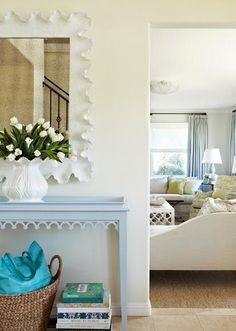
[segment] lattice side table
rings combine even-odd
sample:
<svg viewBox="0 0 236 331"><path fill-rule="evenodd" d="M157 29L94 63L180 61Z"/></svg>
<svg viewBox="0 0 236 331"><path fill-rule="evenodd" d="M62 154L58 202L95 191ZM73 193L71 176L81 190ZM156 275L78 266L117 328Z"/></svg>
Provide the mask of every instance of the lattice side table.
<svg viewBox="0 0 236 331"><path fill-rule="evenodd" d="M166 201L165 202L163 205L159 206L151 206L150 209L150 225L174 225L175 223L175 211L173 207Z"/></svg>

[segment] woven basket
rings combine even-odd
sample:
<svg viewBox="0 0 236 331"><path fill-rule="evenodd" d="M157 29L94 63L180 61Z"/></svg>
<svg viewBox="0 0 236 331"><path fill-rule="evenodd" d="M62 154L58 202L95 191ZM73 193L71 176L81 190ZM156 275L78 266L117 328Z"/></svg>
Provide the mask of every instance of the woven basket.
<svg viewBox="0 0 236 331"><path fill-rule="evenodd" d="M39 290L24 294L18 295L0 295L0 331L44 331L46 330L57 289L61 273L62 265L62 261L60 256L54 255L50 262L49 269L52 274L52 264L55 259L57 259L59 263L57 272L55 276L52 276L53 282L49 285Z"/></svg>

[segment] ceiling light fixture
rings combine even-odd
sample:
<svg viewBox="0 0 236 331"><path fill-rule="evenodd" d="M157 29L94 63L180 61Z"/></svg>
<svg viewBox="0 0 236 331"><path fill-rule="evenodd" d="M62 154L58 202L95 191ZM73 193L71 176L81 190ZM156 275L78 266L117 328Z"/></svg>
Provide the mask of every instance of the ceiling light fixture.
<svg viewBox="0 0 236 331"><path fill-rule="evenodd" d="M176 84L170 81L160 80L153 80L150 85L150 89L152 93L161 94L170 94L174 93L178 90L179 86Z"/></svg>

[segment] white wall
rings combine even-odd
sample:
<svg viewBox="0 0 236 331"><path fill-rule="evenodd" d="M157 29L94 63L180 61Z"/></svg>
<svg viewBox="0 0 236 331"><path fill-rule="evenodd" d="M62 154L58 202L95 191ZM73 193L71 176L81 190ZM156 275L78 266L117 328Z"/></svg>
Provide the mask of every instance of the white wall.
<svg viewBox="0 0 236 331"><path fill-rule="evenodd" d="M77 11L85 11L92 20L93 26L90 34L93 40L93 49L90 56L92 61L90 76L94 84L91 94L94 105L93 121L94 125L94 138L93 153L96 173L94 179L88 183L73 183L63 186L51 185L49 194L86 195L124 195L130 207L128 222L128 289L129 307L137 307L131 313L137 313L140 308L145 308L148 304L149 297L148 272L149 257L148 240L148 158L149 96L149 40L148 27L149 23L183 25L199 24L199 26L222 25L230 24L235 21L236 3L232 1L208 0L178 0L128 0L73 0L69 1L61 0L42 1L22 0L9 0L1 4L0 15L9 10L13 10L23 15L28 15L33 11L40 11L47 15L56 8L66 13ZM12 248L14 253L35 237L45 244L48 256L58 251L63 255L64 261L63 282L77 278L84 279L104 279L116 295L116 282L117 272L113 266L105 267L107 260L116 263L114 259L117 243L111 235L106 236L102 231L96 236L92 233L45 231L33 232L14 232L8 231L0 235L0 247L1 251ZM104 257L98 248L109 248ZM114 294L114 301L119 300Z"/></svg>
<svg viewBox="0 0 236 331"><path fill-rule="evenodd" d="M231 112L224 111L218 112L210 111L212 112L208 112L208 145L210 149L215 147L220 149L222 160L222 165L215 165L217 174L229 174L230 162L230 136L231 116Z"/></svg>

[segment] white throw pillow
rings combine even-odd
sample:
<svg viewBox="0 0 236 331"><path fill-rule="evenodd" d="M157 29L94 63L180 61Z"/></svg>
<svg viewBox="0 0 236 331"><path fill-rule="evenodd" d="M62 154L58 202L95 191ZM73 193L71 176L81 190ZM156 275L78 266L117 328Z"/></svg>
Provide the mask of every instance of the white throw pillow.
<svg viewBox="0 0 236 331"><path fill-rule="evenodd" d="M207 198L211 197L213 192L200 192L200 191L196 193L192 203L192 207L200 209L201 207L202 209L203 204L206 199Z"/></svg>
<svg viewBox="0 0 236 331"><path fill-rule="evenodd" d="M185 183L184 190L184 194L191 194L191 195L195 194L195 193L199 188L202 182L201 180L193 179L187 179L187 181Z"/></svg>
<svg viewBox="0 0 236 331"><path fill-rule="evenodd" d="M153 194L157 193L164 194L166 193L168 185L168 178L167 176L163 176L161 177L152 177L150 180L150 193Z"/></svg>
<svg viewBox="0 0 236 331"><path fill-rule="evenodd" d="M207 198L204 203L201 209L198 214L198 216L202 215L206 215L211 213L226 212L236 212L236 199L232 200L223 200L219 199Z"/></svg>
<svg viewBox="0 0 236 331"><path fill-rule="evenodd" d="M229 198L228 196L229 194L231 195L235 193L236 191L236 176L219 175L217 178L214 190L213 197L214 198L220 198L226 200L230 199Z"/></svg>

